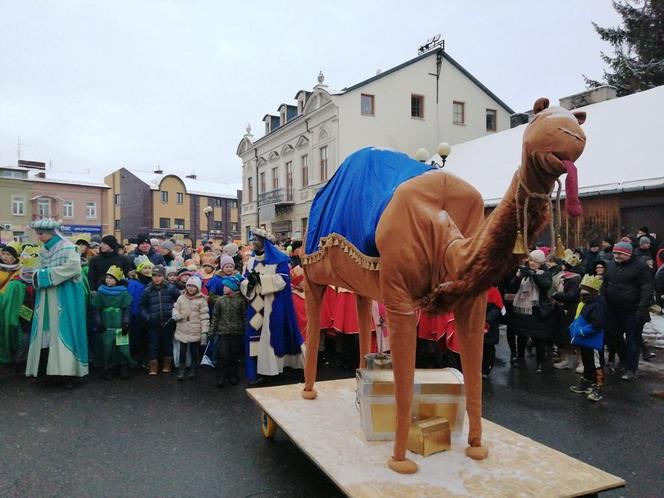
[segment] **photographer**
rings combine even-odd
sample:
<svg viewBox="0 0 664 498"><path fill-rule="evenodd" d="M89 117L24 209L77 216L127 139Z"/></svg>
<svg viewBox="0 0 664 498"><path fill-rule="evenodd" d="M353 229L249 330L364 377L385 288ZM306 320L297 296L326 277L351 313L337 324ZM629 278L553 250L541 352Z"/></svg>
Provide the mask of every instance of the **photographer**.
<svg viewBox="0 0 664 498"><path fill-rule="evenodd" d="M520 266L512 283L514 287L518 287L513 303L513 313L511 318L513 331L524 338L532 337L535 344L536 351L537 367L536 373L542 374L545 357L546 345L551 337L553 308L548 293L552 285L552 278L550 273L542 268L546 259L543 250L534 250L530 254L526 265ZM524 362L525 339L518 343L517 357L519 362Z"/></svg>

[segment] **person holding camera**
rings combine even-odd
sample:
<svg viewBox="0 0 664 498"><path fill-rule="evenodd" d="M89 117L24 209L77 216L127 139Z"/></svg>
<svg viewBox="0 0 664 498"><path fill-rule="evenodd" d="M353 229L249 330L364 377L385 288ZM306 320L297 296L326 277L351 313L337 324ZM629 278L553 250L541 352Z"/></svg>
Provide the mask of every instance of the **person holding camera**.
<svg viewBox="0 0 664 498"><path fill-rule="evenodd" d="M518 290L514 296L511 323L514 331L524 338L531 337L535 345L537 366L536 373L542 374L545 360L546 346L551 339L552 327L553 307L548 295L552 285L552 277L549 271L543 268L546 258L544 252L540 250L535 250L530 253L526 264L519 267L512 283L515 288L518 284ZM525 339L518 342L517 358L519 362L524 363Z"/></svg>

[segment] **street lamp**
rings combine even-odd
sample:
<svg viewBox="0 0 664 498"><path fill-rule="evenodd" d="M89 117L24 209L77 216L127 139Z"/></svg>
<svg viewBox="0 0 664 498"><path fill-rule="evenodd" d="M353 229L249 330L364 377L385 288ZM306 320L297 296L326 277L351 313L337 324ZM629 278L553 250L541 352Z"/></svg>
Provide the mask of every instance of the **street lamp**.
<svg viewBox="0 0 664 498"><path fill-rule="evenodd" d="M447 157L450 155L451 149L450 145L445 142L441 142L437 148L437 154L441 157L442 161L442 166L441 164L440 169L444 168ZM433 160L431 166L439 166Z"/></svg>
<svg viewBox="0 0 664 498"><path fill-rule="evenodd" d="M211 238L210 227L210 217L213 211L212 207L208 205L208 206L203 209L204 213L207 219L207 238L209 241L212 237Z"/></svg>
<svg viewBox="0 0 664 498"><path fill-rule="evenodd" d="M430 158L429 153L426 148L421 148L416 151L415 155L415 159L420 162L424 163L425 162Z"/></svg>

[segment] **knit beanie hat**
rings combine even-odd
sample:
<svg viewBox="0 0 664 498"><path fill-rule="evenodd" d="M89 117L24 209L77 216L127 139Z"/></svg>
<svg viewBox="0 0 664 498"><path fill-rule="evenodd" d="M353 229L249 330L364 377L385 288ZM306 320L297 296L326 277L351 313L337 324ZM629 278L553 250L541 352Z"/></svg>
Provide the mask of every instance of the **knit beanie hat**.
<svg viewBox="0 0 664 498"><path fill-rule="evenodd" d="M542 250L538 249L530 252L529 257L532 260L540 264L544 264L546 260L546 258L545 254Z"/></svg>
<svg viewBox="0 0 664 498"><path fill-rule="evenodd" d="M165 240L161 245L162 248L168 251L173 251L175 245L172 241L168 240Z"/></svg>
<svg viewBox="0 0 664 498"><path fill-rule="evenodd" d="M10 254L17 262L19 258L18 254L15 248L9 245L7 245L1 248L0 252L6 252Z"/></svg>
<svg viewBox="0 0 664 498"><path fill-rule="evenodd" d="M621 241L620 241L613 246L613 252L623 254L631 257L633 249L631 244L627 242Z"/></svg>
<svg viewBox="0 0 664 498"><path fill-rule="evenodd" d="M639 238L639 245L647 244L650 245L651 243L651 242L650 238L646 236L643 236Z"/></svg>
<svg viewBox="0 0 664 498"><path fill-rule="evenodd" d="M201 279L197 276L192 276L190 277L189 277L186 283L187 286L191 285L196 287L200 293L202 287L202 283Z"/></svg>
<svg viewBox="0 0 664 498"><path fill-rule="evenodd" d="M226 254L224 254L221 258L219 266L222 270L225 265L229 264L234 266L235 265L234 261L232 257Z"/></svg>
<svg viewBox="0 0 664 498"><path fill-rule="evenodd" d="M237 244L231 243L229 243L223 247L223 252L232 258L233 257L238 253L238 248Z"/></svg>
<svg viewBox="0 0 664 498"><path fill-rule="evenodd" d="M101 240L102 243L104 243L110 247L114 251L118 250L120 247L120 245L117 240L113 235L105 235Z"/></svg>

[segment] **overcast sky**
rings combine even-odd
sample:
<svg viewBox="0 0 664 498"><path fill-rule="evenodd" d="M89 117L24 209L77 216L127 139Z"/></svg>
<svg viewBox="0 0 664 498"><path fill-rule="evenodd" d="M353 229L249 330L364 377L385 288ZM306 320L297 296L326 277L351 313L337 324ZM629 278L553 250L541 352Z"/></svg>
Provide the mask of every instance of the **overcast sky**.
<svg viewBox="0 0 664 498"><path fill-rule="evenodd" d="M18 135L23 144L21 158L52 163L55 170L78 171L89 169L100 176L123 166L148 170L159 164L164 170L188 173L194 170L203 178L226 182L241 182L241 164L234 152L249 122L258 138L263 133L262 116L269 112L275 114L280 103L292 103L298 89L311 90L321 69L333 90L349 86L416 56L418 47L435 33L442 33L448 53L516 111L527 110L538 96L547 96L552 100L584 90L582 73L599 79L603 66L599 53L612 48L600 40L590 22L615 26L620 21L608 0L502 1L315 1L127 0L0 0L0 165L16 164Z"/></svg>

